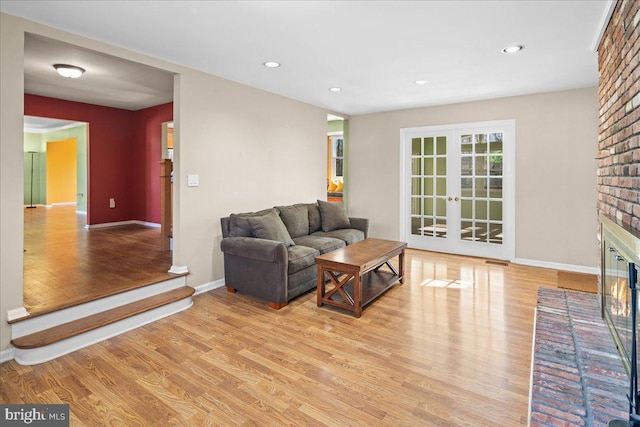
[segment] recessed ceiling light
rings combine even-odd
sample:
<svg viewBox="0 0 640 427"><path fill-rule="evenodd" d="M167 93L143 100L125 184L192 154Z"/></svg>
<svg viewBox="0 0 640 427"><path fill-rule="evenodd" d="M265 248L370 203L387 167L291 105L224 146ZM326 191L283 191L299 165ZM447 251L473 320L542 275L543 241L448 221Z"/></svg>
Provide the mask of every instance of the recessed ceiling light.
<svg viewBox="0 0 640 427"><path fill-rule="evenodd" d="M270 68L276 68L280 67L281 64L277 62L273 61L268 61L263 63L264 66Z"/></svg>
<svg viewBox="0 0 640 427"><path fill-rule="evenodd" d="M417 85L425 85L429 83L429 81L425 80L416 80L415 83Z"/></svg>
<svg viewBox="0 0 640 427"><path fill-rule="evenodd" d="M65 64L54 64L53 66L61 76L69 78L77 78L81 76L85 71L83 68L71 65Z"/></svg>
<svg viewBox="0 0 640 427"><path fill-rule="evenodd" d="M341 88L339 87L333 87L329 88L329 91L336 92L340 92L341 90Z"/></svg>
<svg viewBox="0 0 640 427"><path fill-rule="evenodd" d="M524 48L524 46L520 45L512 45L514 46L509 46L502 49L501 52L504 53L511 54L509 53L514 53L518 52Z"/></svg>

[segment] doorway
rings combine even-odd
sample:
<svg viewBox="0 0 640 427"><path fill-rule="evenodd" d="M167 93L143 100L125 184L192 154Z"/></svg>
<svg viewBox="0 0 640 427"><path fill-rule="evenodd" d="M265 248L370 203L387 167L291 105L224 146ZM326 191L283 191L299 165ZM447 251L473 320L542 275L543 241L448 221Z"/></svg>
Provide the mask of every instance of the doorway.
<svg viewBox="0 0 640 427"><path fill-rule="evenodd" d="M348 120L332 114L328 114L327 119L327 176L326 180L327 190L327 201L332 202L345 202L346 200L347 166L348 125Z"/></svg>
<svg viewBox="0 0 640 427"><path fill-rule="evenodd" d="M401 129L402 234L409 247L435 251L510 260L515 256L515 226L514 222L515 190L515 120L484 122Z"/></svg>
<svg viewBox="0 0 640 427"><path fill-rule="evenodd" d="M31 116L24 116L24 204L30 206L50 206L64 204L75 204L77 213L86 215L88 208L88 185L87 181L88 173L87 149L88 145L88 123Z"/></svg>

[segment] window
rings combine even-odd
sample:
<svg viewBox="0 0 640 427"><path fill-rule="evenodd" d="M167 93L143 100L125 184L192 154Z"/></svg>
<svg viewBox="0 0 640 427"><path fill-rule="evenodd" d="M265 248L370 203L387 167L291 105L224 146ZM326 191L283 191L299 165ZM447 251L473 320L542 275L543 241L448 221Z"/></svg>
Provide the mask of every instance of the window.
<svg viewBox="0 0 640 427"><path fill-rule="evenodd" d="M342 135L338 136L331 136L331 171L332 179L335 180L339 178L343 178L343 164L344 160L343 153L344 143L343 136Z"/></svg>

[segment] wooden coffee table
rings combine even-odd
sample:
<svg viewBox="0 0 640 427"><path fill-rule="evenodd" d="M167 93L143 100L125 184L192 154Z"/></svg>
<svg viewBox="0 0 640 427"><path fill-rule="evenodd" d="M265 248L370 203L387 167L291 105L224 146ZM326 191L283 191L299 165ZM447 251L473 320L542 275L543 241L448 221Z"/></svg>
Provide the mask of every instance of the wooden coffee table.
<svg viewBox="0 0 640 427"><path fill-rule="evenodd" d="M403 242L369 238L337 250L326 253L315 258L318 270L317 299L318 307L327 304L353 311L356 318L361 317L363 307L394 285L398 282L403 284L404 262L404 254L407 244ZM395 268L389 261L395 256L399 256L399 269ZM327 289L327 277L329 281L329 286L333 285L332 289ZM389 269L381 269L385 264Z"/></svg>

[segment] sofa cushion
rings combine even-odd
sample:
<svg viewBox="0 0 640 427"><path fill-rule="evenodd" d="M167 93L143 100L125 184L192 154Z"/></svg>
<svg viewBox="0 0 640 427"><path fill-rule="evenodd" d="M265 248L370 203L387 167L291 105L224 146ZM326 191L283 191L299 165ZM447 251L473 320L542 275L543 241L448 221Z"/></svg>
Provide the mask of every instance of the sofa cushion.
<svg viewBox="0 0 640 427"><path fill-rule="evenodd" d="M343 240L348 245L352 244L365 239L364 232L356 229L341 229L328 232L319 231L312 234L312 236L325 237L329 237Z"/></svg>
<svg viewBox="0 0 640 427"><path fill-rule="evenodd" d="M295 244L291 238L284 224L278 214L274 211L262 216L252 216L247 218L252 230L252 233L255 237L265 239L279 241L283 243L287 246L292 246Z"/></svg>
<svg viewBox="0 0 640 427"><path fill-rule="evenodd" d="M288 248L288 274L293 274L315 264L315 257L320 255L319 251L313 248L296 245Z"/></svg>
<svg viewBox="0 0 640 427"><path fill-rule="evenodd" d="M344 209L344 206L342 202L334 203L322 201L318 200L318 205L320 212L322 227L322 231L327 232L340 229L350 228L351 226L349 219Z"/></svg>
<svg viewBox="0 0 640 427"><path fill-rule="evenodd" d="M307 246L318 250L322 254L341 248L346 246L344 241L340 239L336 238L319 236L313 236L305 235L293 239L296 245Z"/></svg>
<svg viewBox="0 0 640 427"><path fill-rule="evenodd" d="M263 216L271 212L275 212L274 208L270 208L256 212L252 212L233 214L230 215L229 228L229 237L255 237L252 233L252 229L247 219L247 218L252 217L259 216Z"/></svg>
<svg viewBox="0 0 640 427"><path fill-rule="evenodd" d="M309 230L308 234L311 234L317 231L321 230L321 218L319 209L317 203L310 203L306 205L308 210L309 222Z"/></svg>
<svg viewBox="0 0 640 427"><path fill-rule="evenodd" d="M277 206L276 208L279 212L282 220L292 238L307 235L309 234L309 219L307 206L302 204L296 204L298 205L284 206Z"/></svg>

